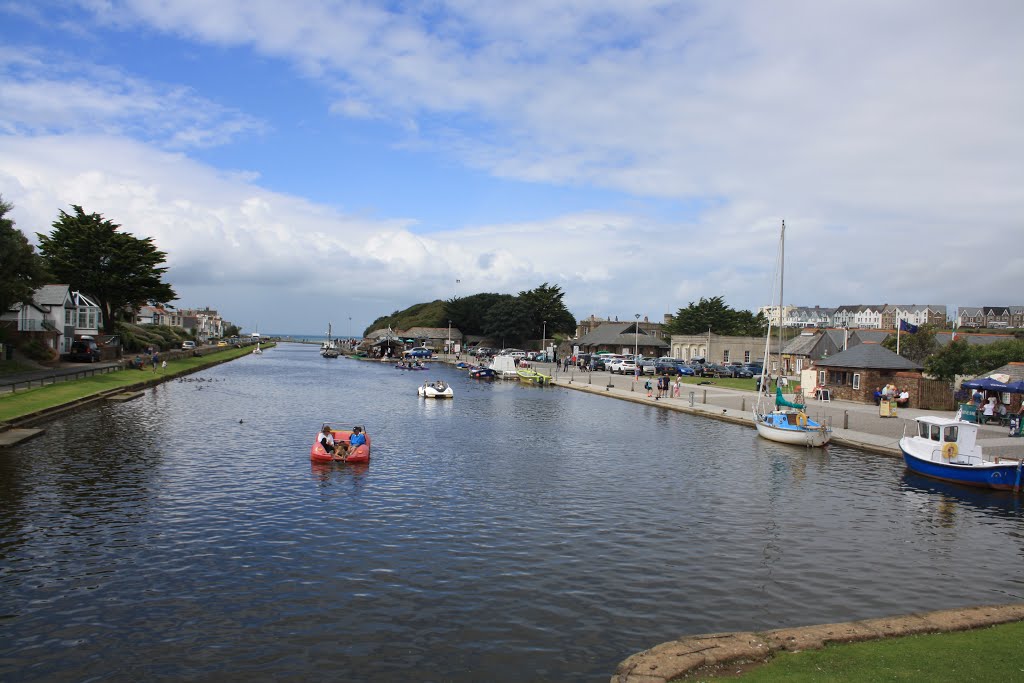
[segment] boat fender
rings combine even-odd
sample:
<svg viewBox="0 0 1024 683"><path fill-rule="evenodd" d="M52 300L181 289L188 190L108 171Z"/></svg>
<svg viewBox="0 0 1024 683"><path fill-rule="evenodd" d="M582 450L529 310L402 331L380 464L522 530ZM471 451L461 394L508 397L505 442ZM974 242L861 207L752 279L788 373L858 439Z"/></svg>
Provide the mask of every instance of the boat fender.
<svg viewBox="0 0 1024 683"><path fill-rule="evenodd" d="M942 453L945 458L951 459L955 458L958 454L958 448L956 443L946 443L942 448Z"/></svg>
<svg viewBox="0 0 1024 683"><path fill-rule="evenodd" d="M807 427L807 418L808 420L806 413L801 412L796 415L797 421L797 425L801 427Z"/></svg>

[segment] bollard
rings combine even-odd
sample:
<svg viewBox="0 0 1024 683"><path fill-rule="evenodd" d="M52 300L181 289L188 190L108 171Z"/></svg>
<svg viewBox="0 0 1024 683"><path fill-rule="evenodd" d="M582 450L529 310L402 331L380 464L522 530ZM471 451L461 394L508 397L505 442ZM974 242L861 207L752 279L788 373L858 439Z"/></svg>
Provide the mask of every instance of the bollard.
<svg viewBox="0 0 1024 683"><path fill-rule="evenodd" d="M741 399L741 411L744 412L746 411L745 404L745 397Z"/></svg>
<svg viewBox="0 0 1024 683"><path fill-rule="evenodd" d="M707 389L703 390L703 403L706 404L707 404Z"/></svg>
<svg viewBox="0 0 1024 683"><path fill-rule="evenodd" d="M588 372L588 385L592 384L592 374L589 374Z"/></svg>
<svg viewBox="0 0 1024 683"><path fill-rule="evenodd" d="M848 410L844 410L844 415L843 428L845 429L849 429L849 412Z"/></svg>
<svg viewBox="0 0 1024 683"><path fill-rule="evenodd" d="M689 395L689 403L690 407L694 407L695 397L695 392L690 390Z"/></svg>

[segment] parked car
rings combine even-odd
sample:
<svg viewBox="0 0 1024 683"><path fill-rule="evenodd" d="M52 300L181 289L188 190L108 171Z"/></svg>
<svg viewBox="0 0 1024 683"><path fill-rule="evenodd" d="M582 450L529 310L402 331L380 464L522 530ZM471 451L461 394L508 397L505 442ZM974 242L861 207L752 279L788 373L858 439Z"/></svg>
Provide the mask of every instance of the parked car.
<svg viewBox="0 0 1024 683"><path fill-rule="evenodd" d="M470 351L470 355L479 357L490 356L495 353L495 349L488 347L477 347Z"/></svg>
<svg viewBox="0 0 1024 683"><path fill-rule="evenodd" d="M507 349L502 352L505 356L506 355L510 356L515 359L522 359L526 358L526 352L520 349Z"/></svg>
<svg viewBox="0 0 1024 683"><path fill-rule="evenodd" d="M223 340L221 340L217 342L217 346L220 347L226 347L228 346L228 342Z"/></svg>
<svg viewBox="0 0 1024 683"><path fill-rule="evenodd" d="M635 374L636 368L636 361L631 358L626 359L624 358L612 364L612 368L611 372L625 375L628 374Z"/></svg>
<svg viewBox="0 0 1024 683"><path fill-rule="evenodd" d="M184 350L196 350L196 343L193 341L183 341L181 348Z"/></svg>
<svg viewBox="0 0 1024 683"><path fill-rule="evenodd" d="M739 378L751 378L754 376L753 372L745 367L741 366L732 366L733 376Z"/></svg>
<svg viewBox="0 0 1024 683"><path fill-rule="evenodd" d="M702 377L714 377L718 378L725 377L733 377L734 373L733 369L723 365L711 363L705 363L699 368L698 375Z"/></svg>
<svg viewBox="0 0 1024 683"><path fill-rule="evenodd" d="M656 374L664 374L675 375L679 374L678 367L683 363L681 360L668 357L661 357L655 363Z"/></svg>
<svg viewBox="0 0 1024 683"><path fill-rule="evenodd" d="M693 367L685 364L680 364L676 366L677 374L684 376L695 376L696 372Z"/></svg>
<svg viewBox="0 0 1024 683"><path fill-rule="evenodd" d="M643 359L635 362L637 366L639 366L641 374L650 375L654 375L657 373L656 362L650 359Z"/></svg>
<svg viewBox="0 0 1024 683"><path fill-rule="evenodd" d="M92 338L79 340L73 342L69 351L66 355L67 360L79 362L96 362L101 360L101 354L94 340Z"/></svg>
<svg viewBox="0 0 1024 683"><path fill-rule="evenodd" d="M592 358L592 368L595 370L607 370L608 368L609 361L613 357L609 354L595 354Z"/></svg>
<svg viewBox="0 0 1024 683"><path fill-rule="evenodd" d="M403 356L413 358L428 358L432 357L432 351L425 347L413 347L405 352Z"/></svg>

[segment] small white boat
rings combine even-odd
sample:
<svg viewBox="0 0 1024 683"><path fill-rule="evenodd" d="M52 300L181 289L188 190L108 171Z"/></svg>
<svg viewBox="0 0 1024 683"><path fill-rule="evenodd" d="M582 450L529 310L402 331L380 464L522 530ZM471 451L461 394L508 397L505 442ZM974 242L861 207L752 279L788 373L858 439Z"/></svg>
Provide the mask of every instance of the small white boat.
<svg viewBox="0 0 1024 683"><path fill-rule="evenodd" d="M433 382L426 382L418 388L418 395L425 398L436 398L440 399L449 398L453 398L454 394L452 387L442 380L437 380Z"/></svg>
<svg viewBox="0 0 1024 683"><path fill-rule="evenodd" d="M936 479L971 486L1019 492L1021 488L1022 464L1021 459L997 457L991 460L985 459L981 447L976 441L978 425L953 418L934 416L916 417L917 434L902 437L899 444L907 466L913 472Z"/></svg>
<svg viewBox="0 0 1024 683"><path fill-rule="evenodd" d="M252 353L257 355L261 355L263 352L260 347L260 344L258 340L256 346Z"/></svg>
<svg viewBox="0 0 1024 683"><path fill-rule="evenodd" d="M494 357L490 367L494 372L496 377L503 379L511 379L518 380L520 376L514 360L511 356L503 355L499 355Z"/></svg>

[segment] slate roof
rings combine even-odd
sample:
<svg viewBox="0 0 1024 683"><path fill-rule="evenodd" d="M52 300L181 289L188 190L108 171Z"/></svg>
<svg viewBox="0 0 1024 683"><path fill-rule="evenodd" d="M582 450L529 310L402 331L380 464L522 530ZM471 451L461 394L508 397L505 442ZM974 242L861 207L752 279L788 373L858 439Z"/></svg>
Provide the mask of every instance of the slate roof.
<svg viewBox="0 0 1024 683"><path fill-rule="evenodd" d="M1011 382L1018 381L1024 381L1024 362L1012 362L993 370L985 372L975 378L988 377L998 374L1005 374L1009 376Z"/></svg>
<svg viewBox="0 0 1024 683"><path fill-rule="evenodd" d="M829 358L816 361L815 366L892 370L921 370L923 366L907 359L875 343L866 342L839 353Z"/></svg>
<svg viewBox="0 0 1024 683"><path fill-rule="evenodd" d="M803 334L789 341L783 349L782 354L801 355L809 355L820 340L819 334L803 335Z"/></svg>
<svg viewBox="0 0 1024 683"><path fill-rule="evenodd" d="M35 291L33 298L36 304L40 306L63 306L69 294L69 285L63 284L50 284L42 287Z"/></svg>
<svg viewBox="0 0 1024 683"><path fill-rule="evenodd" d="M670 345L662 339L647 333L636 323L620 323L607 323L600 325L590 333L580 338L577 343L580 347L589 346L610 345L655 347L661 349L667 349Z"/></svg>
<svg viewBox="0 0 1024 683"><path fill-rule="evenodd" d="M447 338L449 331L448 327L414 327L402 332L399 336L407 338L426 339L442 339ZM462 333L454 325L451 329L451 335L453 339L460 337Z"/></svg>

